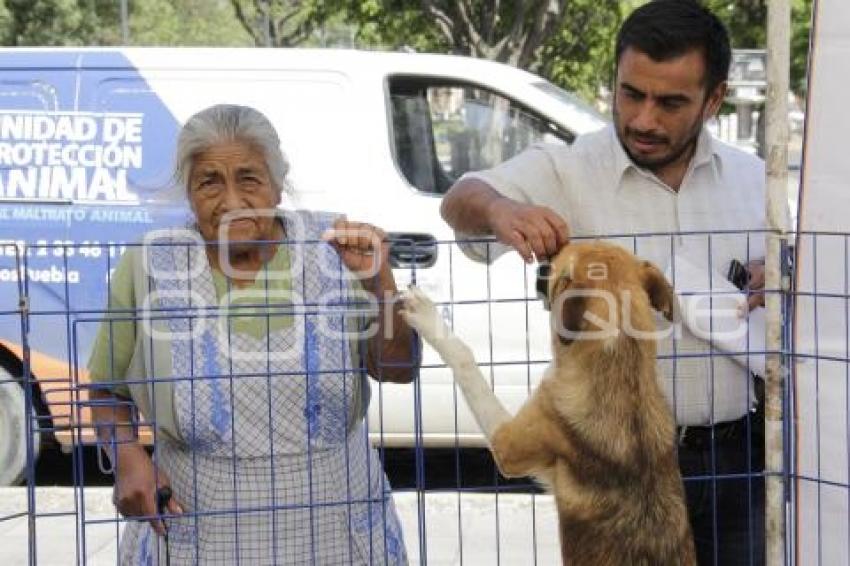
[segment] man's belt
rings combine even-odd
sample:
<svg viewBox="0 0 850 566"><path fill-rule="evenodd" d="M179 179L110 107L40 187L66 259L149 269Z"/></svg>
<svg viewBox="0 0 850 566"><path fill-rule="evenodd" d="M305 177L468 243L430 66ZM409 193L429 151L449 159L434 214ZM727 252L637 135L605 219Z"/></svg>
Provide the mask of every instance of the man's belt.
<svg viewBox="0 0 850 566"><path fill-rule="evenodd" d="M715 445L749 436L758 425L755 411L737 420L724 422L706 426L682 426L677 428L678 446L693 449L709 449L713 443Z"/></svg>

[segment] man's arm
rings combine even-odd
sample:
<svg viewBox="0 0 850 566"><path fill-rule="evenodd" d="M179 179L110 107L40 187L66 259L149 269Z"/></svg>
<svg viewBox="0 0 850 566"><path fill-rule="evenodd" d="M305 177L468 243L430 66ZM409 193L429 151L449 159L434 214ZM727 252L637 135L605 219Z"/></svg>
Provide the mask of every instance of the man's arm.
<svg viewBox="0 0 850 566"><path fill-rule="evenodd" d="M487 235L492 233L489 221L489 209L497 200L505 198L484 181L473 177L465 177L456 182L445 195L441 203L440 212L444 220L455 230L472 235Z"/></svg>
<svg viewBox="0 0 850 566"><path fill-rule="evenodd" d="M472 177L466 177L459 180L445 196L441 205L441 216L456 231L473 235L492 234L501 242L513 248L529 263L536 257L538 261L553 256L569 239L569 231L565 220L550 208L533 204L522 203L502 195L483 180Z"/></svg>

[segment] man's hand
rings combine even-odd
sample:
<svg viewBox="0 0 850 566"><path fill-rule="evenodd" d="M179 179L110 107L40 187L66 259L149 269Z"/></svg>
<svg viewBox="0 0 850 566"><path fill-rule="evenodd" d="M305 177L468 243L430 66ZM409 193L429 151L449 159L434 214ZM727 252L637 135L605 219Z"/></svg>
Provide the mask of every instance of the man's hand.
<svg viewBox="0 0 850 566"><path fill-rule="evenodd" d="M538 261L554 256L569 240L569 231L566 222L550 208L520 203L504 197L493 200L488 209L488 220L491 231L499 241L512 247L530 264L535 257Z"/></svg>
<svg viewBox="0 0 850 566"><path fill-rule="evenodd" d="M745 266L749 275L748 283L745 289L747 293L748 307L750 311L760 306L764 308L765 304L764 285L765 287L765 267L763 259L749 261Z"/></svg>
<svg viewBox="0 0 850 566"><path fill-rule="evenodd" d="M159 487L170 486L169 478L160 470L156 473L151 458L142 446L136 443L117 445L117 460L115 468L115 474L116 480L113 499L118 510L124 517L151 517L157 515L156 492ZM182 514L183 510L173 497L165 504L168 514ZM161 536L165 535L165 527L162 521L158 519L151 519L150 523L155 532Z"/></svg>
<svg viewBox="0 0 850 566"><path fill-rule="evenodd" d="M384 231L368 223L352 222L342 217L335 220L332 229L328 230L322 235L322 239L328 242L338 253L344 265L360 279L367 280L379 275L381 271L389 269L389 244L386 240L386 235Z"/></svg>

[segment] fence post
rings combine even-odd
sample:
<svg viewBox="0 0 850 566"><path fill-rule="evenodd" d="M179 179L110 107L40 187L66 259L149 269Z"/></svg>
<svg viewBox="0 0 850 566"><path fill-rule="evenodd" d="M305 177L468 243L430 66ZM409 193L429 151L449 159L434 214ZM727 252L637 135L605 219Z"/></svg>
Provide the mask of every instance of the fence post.
<svg viewBox="0 0 850 566"><path fill-rule="evenodd" d="M784 289L781 261L781 248L788 231L787 207L788 119L788 103L790 60L790 0L768 0L767 37L766 149L765 154L767 178L766 215L769 232L767 237L765 287L768 291L765 296L767 313L766 338L767 363L766 367L765 448L766 497L765 502L766 565L784 565L785 553L785 490L783 470L784 455L783 422L783 407L785 376L782 360L782 295L778 290Z"/></svg>
<svg viewBox="0 0 850 566"><path fill-rule="evenodd" d="M28 566L36 566L37 560L35 481L35 452L33 427L36 423L33 396L33 377L31 371L29 340L29 298L28 275L27 246L15 246L15 268L18 275L18 310L20 325L22 357L22 373L21 378L24 391L25 408L24 415L25 421L26 465L25 482L27 493L27 524Z"/></svg>

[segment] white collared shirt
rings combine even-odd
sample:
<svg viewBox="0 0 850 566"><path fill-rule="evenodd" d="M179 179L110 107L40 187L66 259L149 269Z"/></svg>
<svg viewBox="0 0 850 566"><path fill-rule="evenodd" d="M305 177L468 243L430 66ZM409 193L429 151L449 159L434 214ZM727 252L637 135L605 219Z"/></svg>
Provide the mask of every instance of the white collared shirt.
<svg viewBox="0 0 850 566"><path fill-rule="evenodd" d="M597 237L615 241L666 271L679 255L704 268L704 281L673 282L678 292L699 292L711 288L711 273L725 275L732 258L742 262L765 257L765 170L763 160L716 140L703 128L693 157L678 192L632 162L620 144L613 127L579 137L572 146L537 145L490 170L467 174L483 181L502 194L517 201L550 207L566 220L572 237ZM754 399L748 370L684 329L680 340L659 340L659 365L665 392L674 407L679 424L700 425L739 419L752 407ZM468 256L481 262L487 255L483 245L467 243L460 246ZM509 248L491 244L490 259L494 259ZM458 239L469 237L458 232Z"/></svg>

